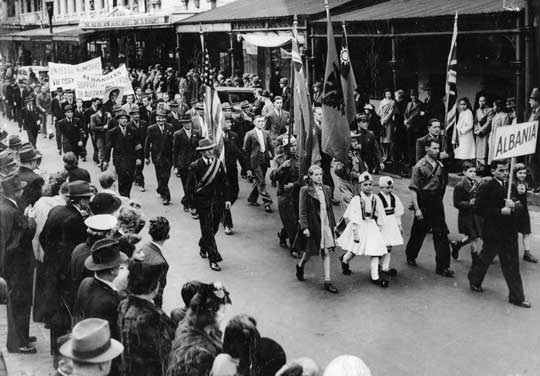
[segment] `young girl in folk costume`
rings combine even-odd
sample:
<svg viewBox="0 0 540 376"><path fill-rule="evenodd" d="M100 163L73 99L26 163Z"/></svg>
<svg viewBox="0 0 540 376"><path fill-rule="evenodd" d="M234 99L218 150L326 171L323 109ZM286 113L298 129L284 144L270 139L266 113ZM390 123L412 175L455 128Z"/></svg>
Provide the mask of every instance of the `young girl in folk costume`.
<svg viewBox="0 0 540 376"><path fill-rule="evenodd" d="M539 261L530 252L530 243L531 227L530 218L527 201L527 192L528 186L526 181L527 175L527 168L525 164L521 163L517 163L512 172L514 176L514 181L511 194L512 200L516 202L520 207L517 213L516 219L518 232L522 234L522 240L524 251L523 260L532 263L536 263Z"/></svg>
<svg viewBox="0 0 540 376"><path fill-rule="evenodd" d="M388 287L389 282L385 279L379 277L379 273L380 259L387 254L387 250L386 243L381 234L380 227L384 222L386 217L383 204L378 196L372 193L373 185L373 180L371 176L367 171L360 175L360 193L353 197L343 216L348 223L345 229L336 242L346 253L341 256L341 263L343 274L350 275L349 261L356 255L365 255L371 257L371 282L382 287Z"/></svg>
<svg viewBox="0 0 540 376"><path fill-rule="evenodd" d="M380 191L378 195L383 205L386 217L381 227L381 234L386 244L388 253L382 257L382 271L391 276L397 276L397 270L390 267L391 253L392 247L402 245L404 241L402 235L403 231L401 221L401 217L404 213L404 208L402 203L398 196L393 193L393 178L386 176L382 176L379 181L379 185Z"/></svg>

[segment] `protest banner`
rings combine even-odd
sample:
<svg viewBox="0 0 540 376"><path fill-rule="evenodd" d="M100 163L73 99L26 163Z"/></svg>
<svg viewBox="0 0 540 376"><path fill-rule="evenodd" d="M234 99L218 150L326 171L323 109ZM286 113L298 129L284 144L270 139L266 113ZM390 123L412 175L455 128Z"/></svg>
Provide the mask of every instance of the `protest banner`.
<svg viewBox="0 0 540 376"><path fill-rule="evenodd" d="M101 57L98 57L76 65L59 63L48 63L49 75L49 88L51 92L55 91L60 87L65 90L69 89L75 91L77 79L83 74L96 75L102 75L102 70Z"/></svg>
<svg viewBox="0 0 540 376"><path fill-rule="evenodd" d="M538 121L529 122L506 126L498 127L495 132L494 153L494 160L511 158L535 153L536 146L536 142L538 135Z"/></svg>
<svg viewBox="0 0 540 376"><path fill-rule="evenodd" d="M123 87L122 91L123 95L135 94L134 93L125 64L120 66L120 67L105 75L90 74L84 73L80 75L75 82L76 97L85 100L89 100L94 97L103 98L107 87Z"/></svg>

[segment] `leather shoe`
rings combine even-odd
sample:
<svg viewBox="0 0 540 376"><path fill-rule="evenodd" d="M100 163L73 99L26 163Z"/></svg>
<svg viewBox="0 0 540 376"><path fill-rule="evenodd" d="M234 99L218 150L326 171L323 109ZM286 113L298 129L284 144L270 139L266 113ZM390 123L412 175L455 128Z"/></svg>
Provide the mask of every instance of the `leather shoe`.
<svg viewBox="0 0 540 376"><path fill-rule="evenodd" d="M472 285L474 284L470 283L470 289L473 291L478 293L482 293L483 292L483 288L480 286Z"/></svg>
<svg viewBox="0 0 540 376"><path fill-rule="evenodd" d="M523 260L532 263L538 263L538 259L533 256L529 251L525 251L525 252L523 256Z"/></svg>
<svg viewBox="0 0 540 376"><path fill-rule="evenodd" d="M231 227L226 226L224 230L224 233L227 235L232 235L233 233L233 229L232 231Z"/></svg>
<svg viewBox="0 0 540 376"><path fill-rule="evenodd" d="M527 301L523 300L525 301L518 302L510 301L510 303L516 306L523 308L531 308L531 303Z"/></svg>
<svg viewBox="0 0 540 376"><path fill-rule="evenodd" d="M448 269L437 269L436 272L436 274L440 275L445 277L452 278L454 277L454 273L452 270Z"/></svg>
<svg viewBox="0 0 540 376"><path fill-rule="evenodd" d="M415 266L416 268L417 264L415 259L407 259L407 264L410 266Z"/></svg>
<svg viewBox="0 0 540 376"><path fill-rule="evenodd" d="M199 253L201 257L201 258L206 259L207 257L207 253L205 251L201 250Z"/></svg>
<svg viewBox="0 0 540 376"><path fill-rule="evenodd" d="M459 251L461 247L461 246L460 242L455 241L451 241L450 244L452 249L451 254L452 258L456 261L459 257Z"/></svg>
<svg viewBox="0 0 540 376"><path fill-rule="evenodd" d="M37 341L37 337L35 336L29 336L28 338L28 342L35 342Z"/></svg>
<svg viewBox="0 0 540 376"><path fill-rule="evenodd" d="M374 284L383 288L387 288L389 286L389 282L387 280L380 278L376 279L371 279L371 282Z"/></svg>
<svg viewBox="0 0 540 376"><path fill-rule="evenodd" d="M287 243L287 235L284 230L282 230L278 232L277 235L279 239L279 243L281 247L285 248L288 246Z"/></svg>
<svg viewBox="0 0 540 376"><path fill-rule="evenodd" d="M303 266L301 266L297 264L296 267L296 276L299 281L304 281L304 270Z"/></svg>
<svg viewBox="0 0 540 376"><path fill-rule="evenodd" d="M210 268L214 271L221 271L221 269L219 265L218 264L214 262L210 262Z"/></svg>
<svg viewBox="0 0 540 376"><path fill-rule="evenodd" d="M338 292L337 288L330 282L324 282L324 289L329 292L335 294L339 293Z"/></svg>
<svg viewBox="0 0 540 376"><path fill-rule="evenodd" d="M352 272L348 263L346 263L343 261L345 254L344 254L340 257L342 272L345 275L351 275L352 273Z"/></svg>
<svg viewBox="0 0 540 376"><path fill-rule="evenodd" d="M31 345L26 345L28 346L22 346L18 348L15 352L23 354L35 354L37 351L35 347Z"/></svg>
<svg viewBox="0 0 540 376"><path fill-rule="evenodd" d="M265 212L270 213L272 213L272 209L270 205L265 205L264 208Z"/></svg>

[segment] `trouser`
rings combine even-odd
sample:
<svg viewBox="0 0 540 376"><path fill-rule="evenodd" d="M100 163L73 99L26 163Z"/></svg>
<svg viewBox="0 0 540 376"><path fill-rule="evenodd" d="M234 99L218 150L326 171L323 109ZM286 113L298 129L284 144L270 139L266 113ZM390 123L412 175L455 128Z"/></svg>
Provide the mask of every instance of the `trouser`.
<svg viewBox="0 0 540 376"><path fill-rule="evenodd" d="M26 130L28 138L28 140L32 145L35 149L36 147L38 132L38 128L34 128L36 129Z"/></svg>
<svg viewBox="0 0 540 376"><path fill-rule="evenodd" d="M7 309L7 322L8 326L7 337L7 349L11 352L17 351L19 347L28 345L31 307L32 297L32 279L27 279L22 284L20 280L24 276L14 276L7 279L8 290Z"/></svg>
<svg viewBox="0 0 540 376"><path fill-rule="evenodd" d="M46 113L42 113L40 116L42 124L41 125L41 131L42 133L45 137L49 135L49 134L53 134L54 132L52 128L52 120L51 115Z"/></svg>
<svg viewBox="0 0 540 376"><path fill-rule="evenodd" d="M449 268L450 264L450 250L448 236L448 228L445 221L444 205L442 201L442 197L440 193L418 192L419 204L423 214L423 221L415 217L412 226L409 240L406 247L406 256L408 260L415 260L419 253L426 235L430 229L432 230L434 246L436 255L436 266L437 270L441 270Z"/></svg>
<svg viewBox="0 0 540 376"><path fill-rule="evenodd" d="M87 150L86 147L89 135L86 135L81 138L82 144L82 145L83 146L79 147L79 151L80 157L85 158L86 158L87 154Z"/></svg>
<svg viewBox="0 0 540 376"><path fill-rule="evenodd" d="M239 192L238 175L238 171L236 167L229 166L227 169L227 178L229 182L230 196L231 207L235 203L238 197ZM223 223L224 227L228 227L233 228L233 222L232 218L231 209L225 209L223 219Z"/></svg>
<svg viewBox="0 0 540 376"><path fill-rule="evenodd" d="M144 188L145 184L144 175L143 176L144 163L141 163L141 164L135 167L134 178L134 183L139 186L139 187Z"/></svg>
<svg viewBox="0 0 540 376"><path fill-rule="evenodd" d="M201 237L199 243L200 250L206 253L210 262L215 263L222 261L222 258L217 248L217 245L215 239L215 234L217 233L223 214L223 203L217 203L213 202L210 207L196 207L199 216L199 220L201 233Z"/></svg>
<svg viewBox="0 0 540 376"><path fill-rule="evenodd" d="M97 149L98 157L98 163L102 163L105 155L105 135L103 134L99 134L95 136L95 141Z"/></svg>
<svg viewBox="0 0 540 376"><path fill-rule="evenodd" d="M91 133L90 136L91 141L93 148L93 154L92 159L95 163L99 163L98 150L96 142L96 137L94 133Z"/></svg>
<svg viewBox="0 0 540 376"><path fill-rule="evenodd" d="M295 206L294 200L292 198L290 194L278 195L278 208L281 221L284 229L292 249L298 230L298 210Z"/></svg>
<svg viewBox="0 0 540 376"><path fill-rule="evenodd" d="M164 200L170 200L171 198L170 191L168 185L171 173L171 166L167 164L168 165L155 165L155 170L157 182L157 193L161 195Z"/></svg>
<svg viewBox="0 0 540 376"><path fill-rule="evenodd" d="M69 152L73 152L78 158L79 156L79 150L78 141L72 141L70 140L65 137L63 137L62 143L63 149L63 153L65 154Z"/></svg>
<svg viewBox="0 0 540 376"><path fill-rule="evenodd" d="M186 168L179 168L178 171L179 176L181 181L184 194L181 200L182 205L189 208L189 206L187 202L186 191L187 193L188 184L187 186L188 180L188 169Z"/></svg>
<svg viewBox="0 0 540 376"><path fill-rule="evenodd" d="M57 148L57 149L60 153L62 150L62 133L60 128L58 125L58 118L55 122L55 136Z"/></svg>
<svg viewBox="0 0 540 376"><path fill-rule="evenodd" d="M260 195L265 205L268 205L272 203L272 199L266 190L266 184L265 179L268 166L258 166L252 170L254 180L252 189L248 197L248 201L253 203L257 202L259 195Z"/></svg>
<svg viewBox="0 0 540 376"><path fill-rule="evenodd" d="M134 172L135 165L134 161L131 165L119 166L115 165L116 173L118 177L118 191L120 195L129 198L134 178Z"/></svg>
<svg viewBox="0 0 540 376"><path fill-rule="evenodd" d="M411 166L415 165L416 161L416 142L419 137L419 135L412 129L407 129L406 135L407 145L406 143L407 153L407 161Z"/></svg>
<svg viewBox="0 0 540 376"><path fill-rule="evenodd" d="M481 286L487 271L495 256L498 255L502 272L507 284L509 291L509 301L519 303L525 300L523 286L519 268L519 251L517 234L509 239L499 239L495 240L489 239L483 239L484 243L480 255L473 263L468 276L470 283L475 286Z"/></svg>

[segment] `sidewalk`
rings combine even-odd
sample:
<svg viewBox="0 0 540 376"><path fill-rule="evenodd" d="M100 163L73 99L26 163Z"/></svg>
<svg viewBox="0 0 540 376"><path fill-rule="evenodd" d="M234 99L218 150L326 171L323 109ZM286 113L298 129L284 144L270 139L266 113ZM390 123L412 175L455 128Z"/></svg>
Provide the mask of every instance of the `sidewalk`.
<svg viewBox="0 0 540 376"><path fill-rule="evenodd" d="M35 344L37 350L37 354L22 354L8 353L6 348L7 330L7 316L6 305L0 305L0 333L2 333L1 339L0 350L4 357L7 366L8 376L44 376L53 375L55 371L52 364L53 359L50 354L49 337L49 331L44 328L43 324L38 324L31 321L30 334L36 336L37 340Z"/></svg>

